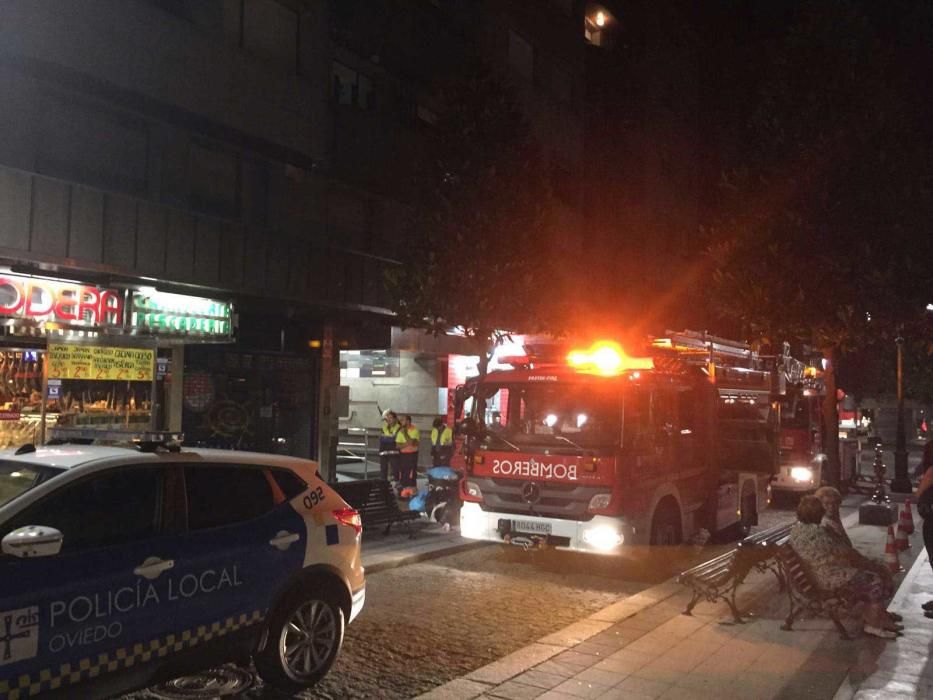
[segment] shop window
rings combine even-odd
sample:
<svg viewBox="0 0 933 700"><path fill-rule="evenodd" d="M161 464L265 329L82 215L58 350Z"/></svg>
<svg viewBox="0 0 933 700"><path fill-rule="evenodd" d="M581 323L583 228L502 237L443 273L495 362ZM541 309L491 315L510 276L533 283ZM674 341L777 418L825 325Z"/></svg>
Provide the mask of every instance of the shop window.
<svg viewBox="0 0 933 700"><path fill-rule="evenodd" d="M308 487L306 482L293 472L282 470L272 470L271 475L287 500L291 500L305 491Z"/></svg>
<svg viewBox="0 0 933 700"><path fill-rule="evenodd" d="M237 212L238 159L235 154L221 149L199 144L192 144L189 153L189 189L190 203L192 207L205 213L220 216L235 216Z"/></svg>
<svg viewBox="0 0 933 700"><path fill-rule="evenodd" d="M522 78L530 82L534 80L534 49L531 43L530 43L518 34L510 30L508 44L508 61L511 68L514 72Z"/></svg>
<svg viewBox="0 0 933 700"><path fill-rule="evenodd" d="M243 7L243 47L255 56L288 70L293 71L297 69L298 23L298 13L274 0L245 0Z"/></svg>
<svg viewBox="0 0 933 700"><path fill-rule="evenodd" d="M373 105L373 86L371 78L361 74L341 63L335 61L332 66L333 98L337 104L354 106L367 111Z"/></svg>
<svg viewBox="0 0 933 700"><path fill-rule="evenodd" d="M159 533L163 476L162 468L135 468L115 470L97 475L60 489L19 514L4 530L3 534L25 525L41 525L55 528L64 535L62 552L72 552L104 547L112 547L152 538Z"/></svg>
<svg viewBox="0 0 933 700"><path fill-rule="evenodd" d="M225 526L253 520L269 512L274 506L272 491L268 481L260 468L236 466L192 466L185 469L189 530L193 531Z"/></svg>

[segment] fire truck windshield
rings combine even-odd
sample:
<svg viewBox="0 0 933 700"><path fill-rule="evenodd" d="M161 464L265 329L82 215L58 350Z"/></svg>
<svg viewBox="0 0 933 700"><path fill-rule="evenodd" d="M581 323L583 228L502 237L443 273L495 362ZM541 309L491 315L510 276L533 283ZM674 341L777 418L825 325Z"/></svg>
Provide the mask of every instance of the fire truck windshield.
<svg viewBox="0 0 933 700"><path fill-rule="evenodd" d="M493 386L485 402L486 447L496 449L535 446L568 449L590 449L610 447L618 444L621 435L620 408L621 404L619 392L587 385L563 384L557 385L534 385L520 384Z"/></svg>

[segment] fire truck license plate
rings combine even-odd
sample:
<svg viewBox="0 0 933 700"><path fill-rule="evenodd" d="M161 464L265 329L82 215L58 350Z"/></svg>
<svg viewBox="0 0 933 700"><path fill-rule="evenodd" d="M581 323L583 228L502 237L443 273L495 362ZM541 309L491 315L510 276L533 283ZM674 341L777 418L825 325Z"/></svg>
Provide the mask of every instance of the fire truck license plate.
<svg viewBox="0 0 933 700"><path fill-rule="evenodd" d="M551 535L551 523L519 520L512 520L512 530L515 532L530 534Z"/></svg>

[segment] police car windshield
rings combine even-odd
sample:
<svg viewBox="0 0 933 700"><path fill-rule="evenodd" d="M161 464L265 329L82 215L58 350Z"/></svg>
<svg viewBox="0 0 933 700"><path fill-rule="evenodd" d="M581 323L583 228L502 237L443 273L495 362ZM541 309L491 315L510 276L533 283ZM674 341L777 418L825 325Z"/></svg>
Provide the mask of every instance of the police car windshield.
<svg viewBox="0 0 933 700"><path fill-rule="evenodd" d="M15 462L4 461L0 463L0 507L5 505L49 478L61 470L47 469Z"/></svg>
<svg viewBox="0 0 933 700"><path fill-rule="evenodd" d="M492 449L501 449L509 444L516 447L539 446L568 449L591 449L616 445L620 435L620 400L617 392L603 391L592 385L541 385L513 384L499 386L486 400L484 421L487 432L486 445Z"/></svg>

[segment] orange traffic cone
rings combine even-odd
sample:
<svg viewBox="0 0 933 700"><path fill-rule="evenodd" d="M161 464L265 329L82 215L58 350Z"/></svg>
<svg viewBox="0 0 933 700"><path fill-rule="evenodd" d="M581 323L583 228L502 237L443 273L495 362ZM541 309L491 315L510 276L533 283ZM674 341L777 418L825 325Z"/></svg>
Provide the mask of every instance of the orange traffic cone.
<svg viewBox="0 0 933 700"><path fill-rule="evenodd" d="M915 528L912 512L911 503L909 498L906 498L904 506L904 511L902 515L905 522L907 534L910 535L914 534Z"/></svg>
<svg viewBox="0 0 933 700"><path fill-rule="evenodd" d="M900 573L901 568L898 557L893 526L889 524L885 552L885 564L892 573Z"/></svg>
<svg viewBox="0 0 933 700"><path fill-rule="evenodd" d="M897 529L895 541L896 549L899 551L904 551L910 548L910 543L908 539L908 534L905 526L904 515L902 510Z"/></svg>

